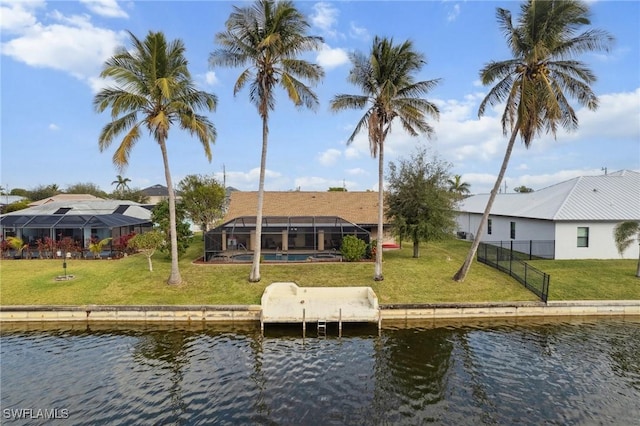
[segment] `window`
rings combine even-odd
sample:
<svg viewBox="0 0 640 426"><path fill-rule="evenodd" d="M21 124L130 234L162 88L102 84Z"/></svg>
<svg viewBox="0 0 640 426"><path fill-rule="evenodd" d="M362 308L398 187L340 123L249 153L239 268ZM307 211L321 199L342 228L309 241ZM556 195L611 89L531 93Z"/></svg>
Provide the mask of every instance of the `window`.
<svg viewBox="0 0 640 426"><path fill-rule="evenodd" d="M589 247L589 228L587 227L578 227L577 230L577 247Z"/></svg>
<svg viewBox="0 0 640 426"><path fill-rule="evenodd" d="M516 237L516 222L510 222L510 237L511 239L515 239Z"/></svg>
<svg viewBox="0 0 640 426"><path fill-rule="evenodd" d="M492 219L488 219L487 226L487 232L490 236L492 233Z"/></svg>

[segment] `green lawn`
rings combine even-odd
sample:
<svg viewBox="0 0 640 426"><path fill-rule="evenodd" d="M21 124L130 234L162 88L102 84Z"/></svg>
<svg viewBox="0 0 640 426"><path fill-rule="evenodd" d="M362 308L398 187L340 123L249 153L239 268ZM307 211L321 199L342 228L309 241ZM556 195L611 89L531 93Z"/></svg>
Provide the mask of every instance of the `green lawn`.
<svg viewBox="0 0 640 426"><path fill-rule="evenodd" d="M101 304L105 305L160 304L201 304L214 305L259 304L264 288L274 281L293 281L302 286L372 286L382 304L403 303L535 301L536 297L508 276L482 264L475 263L464 283L452 282L451 277L463 260L469 246L467 242L455 241L429 244L421 248L421 258L413 259L410 245L401 250L384 252L384 282L373 282L373 263L317 263L284 265L262 264L261 269L262 279L260 283L248 283L249 265L193 264L193 260L202 255L203 241L196 239L180 263L183 285L173 287L165 283L169 273L170 262L163 253L154 255L154 272L148 272L146 256L136 255L118 260L69 260L67 273L76 276L72 281L55 281L55 277L64 273L61 260L0 260L0 305L50 304L66 305ZM640 281L634 277L635 261L618 260L614 261L532 261L536 267L551 274L551 300L596 299L640 299Z"/></svg>

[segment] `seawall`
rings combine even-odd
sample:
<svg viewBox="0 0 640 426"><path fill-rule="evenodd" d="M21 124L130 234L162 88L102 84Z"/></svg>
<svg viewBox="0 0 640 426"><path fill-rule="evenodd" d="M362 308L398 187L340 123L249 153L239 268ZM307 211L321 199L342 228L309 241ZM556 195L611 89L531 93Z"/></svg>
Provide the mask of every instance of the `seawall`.
<svg viewBox="0 0 640 426"><path fill-rule="evenodd" d="M129 322L133 321L150 322L231 322L260 321L262 309L260 305L91 305L76 306L38 305L36 306L0 306L0 322L52 322L75 321L104 322ZM561 301L544 303L540 302L487 303L447 304L380 304L380 321L440 319L448 318L455 319L542 317L602 316L606 315L629 316L640 316L640 300L619 300L615 301Z"/></svg>

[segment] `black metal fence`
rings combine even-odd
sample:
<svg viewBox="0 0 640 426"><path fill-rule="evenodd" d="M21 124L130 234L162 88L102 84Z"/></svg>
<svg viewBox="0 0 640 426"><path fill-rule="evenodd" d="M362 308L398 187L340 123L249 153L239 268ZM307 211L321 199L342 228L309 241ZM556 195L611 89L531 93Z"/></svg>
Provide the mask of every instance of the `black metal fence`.
<svg viewBox="0 0 640 426"><path fill-rule="evenodd" d="M486 244L497 246L504 249L510 250L515 258L522 260L549 259L555 259L555 240L510 240L508 241L487 241Z"/></svg>
<svg viewBox="0 0 640 426"><path fill-rule="evenodd" d="M539 297L543 302L547 303L549 289L550 277L549 275L529 265L520 258L521 253L514 251L509 248L500 247L491 243L480 243L477 253L477 260L482 263L492 266L501 271L507 273Z"/></svg>

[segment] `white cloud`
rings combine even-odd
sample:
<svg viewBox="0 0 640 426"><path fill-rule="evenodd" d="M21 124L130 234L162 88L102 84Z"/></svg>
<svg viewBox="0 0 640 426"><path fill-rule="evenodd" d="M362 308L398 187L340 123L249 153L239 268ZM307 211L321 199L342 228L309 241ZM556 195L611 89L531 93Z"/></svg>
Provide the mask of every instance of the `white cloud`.
<svg viewBox="0 0 640 426"><path fill-rule="evenodd" d="M205 74L205 80L207 84L211 86L216 85L219 81L215 73L216 72L210 71Z"/></svg>
<svg viewBox="0 0 640 426"><path fill-rule="evenodd" d="M56 131L60 129L60 127L54 123L50 123L52 124L49 124L48 128L50 129L48 130Z"/></svg>
<svg viewBox="0 0 640 426"><path fill-rule="evenodd" d="M226 171L226 185L234 187L241 190L254 191L258 190L260 168L254 168L246 172L240 171ZM285 190L290 180L281 174L281 173L267 169L265 172L265 190ZM223 177L222 173L215 173L214 176L221 182L223 181Z"/></svg>
<svg viewBox="0 0 640 426"><path fill-rule="evenodd" d="M347 174L356 176L359 175L368 175L368 173L367 171L363 169L358 167L359 168L355 168L347 169L346 172Z"/></svg>
<svg viewBox="0 0 640 426"><path fill-rule="evenodd" d="M337 18L339 14L339 10L329 3L325 2L320 2L313 5L314 12L310 17L313 25L321 29L324 36L335 38L338 34L335 28L334 28L337 23Z"/></svg>
<svg viewBox="0 0 640 426"><path fill-rule="evenodd" d="M295 187L300 189L302 191L327 191L331 187L345 187L349 190L356 190L357 186L356 182L337 179L330 179L322 177L310 176L306 177L299 177L294 180Z"/></svg>
<svg viewBox="0 0 640 426"><path fill-rule="evenodd" d="M348 54L344 49L340 48L331 48L328 44L323 44L322 48L319 52L316 58L317 63L323 67L329 69L334 68L349 62Z"/></svg>
<svg viewBox="0 0 640 426"><path fill-rule="evenodd" d="M359 27L355 22L351 22L350 25L349 34L351 38L367 41L371 38L369 33L367 29L363 27Z"/></svg>
<svg viewBox="0 0 640 426"><path fill-rule="evenodd" d="M123 10L120 7L116 0L79 0L91 11L99 15L112 18L128 18L128 14Z"/></svg>
<svg viewBox="0 0 640 426"><path fill-rule="evenodd" d="M93 26L88 16L84 15L65 16L56 10L49 15L56 23L47 26L38 21L27 29L23 29L20 35L2 44L2 53L18 61L34 67L49 68L65 72L95 88L97 84L95 80L104 61L114 53L116 47L123 44L127 34Z"/></svg>
<svg viewBox="0 0 640 426"><path fill-rule="evenodd" d="M341 151L336 149L331 148L325 151L319 155L318 160L322 166L330 166L336 163L336 162L341 156Z"/></svg>
<svg viewBox="0 0 640 426"><path fill-rule="evenodd" d="M454 21L456 20L460 13L460 6L459 4L455 4L449 12L447 17L447 21L450 22Z"/></svg>
<svg viewBox="0 0 640 426"><path fill-rule="evenodd" d="M35 15L36 10L45 6L45 1L33 1L25 2L4 2L0 3L0 24L3 33L19 33L34 26L37 21Z"/></svg>

